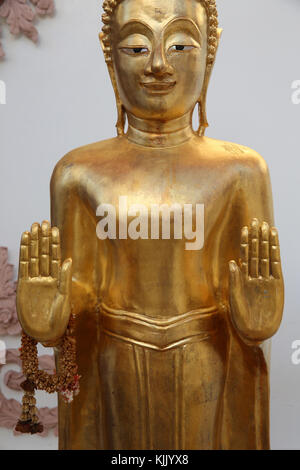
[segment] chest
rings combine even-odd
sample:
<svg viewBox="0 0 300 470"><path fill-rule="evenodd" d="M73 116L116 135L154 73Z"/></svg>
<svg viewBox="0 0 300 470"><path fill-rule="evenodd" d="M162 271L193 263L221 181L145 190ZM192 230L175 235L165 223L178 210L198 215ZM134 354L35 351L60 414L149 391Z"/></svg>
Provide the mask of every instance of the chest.
<svg viewBox="0 0 300 470"><path fill-rule="evenodd" d="M125 240L129 238L133 240L177 240L192 250L202 250L204 240L208 241L220 219L229 210L229 201L231 197L231 184L226 174L216 167L212 167L204 163L197 165L187 159L183 162L175 158L158 158L152 159L137 159L132 162L119 162L118 166L111 165L93 172L84 190L91 210L95 217L98 238L105 240Z"/></svg>
<svg viewBox="0 0 300 470"><path fill-rule="evenodd" d="M117 214L120 206L120 198L127 201L128 206L141 205L150 209L152 205L166 204L170 206L175 204L186 205L204 204L207 211L215 211L217 207L224 205L226 201L232 194L232 176L222 168L205 161L199 162L188 158L184 159L170 156L166 158L162 156L153 158L135 158L113 162L103 168L99 167L86 179L86 183L83 189L94 212L100 204L109 204L115 206Z"/></svg>

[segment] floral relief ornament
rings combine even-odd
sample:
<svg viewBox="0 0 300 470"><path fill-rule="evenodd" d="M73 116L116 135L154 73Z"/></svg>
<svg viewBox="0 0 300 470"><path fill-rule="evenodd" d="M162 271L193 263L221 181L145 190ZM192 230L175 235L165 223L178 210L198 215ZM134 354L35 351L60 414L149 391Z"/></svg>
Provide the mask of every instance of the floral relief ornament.
<svg viewBox="0 0 300 470"><path fill-rule="evenodd" d="M16 307L16 283L12 282L13 274L13 266L8 263L8 252L6 247L0 247L0 335L19 335L21 332L21 327L18 321Z"/></svg>
<svg viewBox="0 0 300 470"><path fill-rule="evenodd" d="M38 32L34 24L37 17L38 16L52 15L54 11L54 0L0 0L0 18L4 19L8 25L12 34L17 35L23 34L36 43L38 39ZM5 54L0 42L0 58L3 58Z"/></svg>

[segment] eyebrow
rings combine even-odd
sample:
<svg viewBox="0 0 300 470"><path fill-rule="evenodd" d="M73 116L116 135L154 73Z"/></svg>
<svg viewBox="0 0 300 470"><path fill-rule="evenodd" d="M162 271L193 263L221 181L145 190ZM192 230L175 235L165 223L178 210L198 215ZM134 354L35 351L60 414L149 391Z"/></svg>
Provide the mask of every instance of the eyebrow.
<svg viewBox="0 0 300 470"><path fill-rule="evenodd" d="M153 31L152 30L148 25L141 21L134 20L130 20L122 26L119 32L119 39L123 39L130 34L136 33L140 33L145 35L150 39L152 39L153 35ZM133 32L133 28L135 28L134 30Z"/></svg>
<svg viewBox="0 0 300 470"><path fill-rule="evenodd" d="M185 30L192 34L193 38L201 44L202 42L203 37L201 32L199 28L195 22L191 19L190 18L180 17L181 18L176 18L171 20L165 27L165 31L172 29L173 26L178 22L183 24Z"/></svg>

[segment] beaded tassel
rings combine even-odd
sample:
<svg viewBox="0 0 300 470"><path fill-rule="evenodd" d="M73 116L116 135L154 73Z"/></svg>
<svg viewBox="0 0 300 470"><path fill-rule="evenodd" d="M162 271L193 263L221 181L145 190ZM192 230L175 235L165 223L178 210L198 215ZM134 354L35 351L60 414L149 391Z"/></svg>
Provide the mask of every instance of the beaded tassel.
<svg viewBox="0 0 300 470"><path fill-rule="evenodd" d="M22 433L28 433L32 434L39 433L43 432L43 425L39 421L37 414L35 394L35 388L34 383L29 381L30 380L26 380L21 384L21 388L24 390L24 395L22 401L22 411L21 416L16 426L15 430Z"/></svg>

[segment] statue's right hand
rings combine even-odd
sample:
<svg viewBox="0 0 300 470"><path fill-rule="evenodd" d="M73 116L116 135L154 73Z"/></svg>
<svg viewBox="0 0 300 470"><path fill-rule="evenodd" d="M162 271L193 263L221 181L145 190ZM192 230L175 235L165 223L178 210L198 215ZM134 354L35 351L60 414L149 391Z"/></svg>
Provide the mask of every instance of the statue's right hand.
<svg viewBox="0 0 300 470"><path fill-rule="evenodd" d="M24 232L21 239L19 273L17 292L17 310L20 323L24 331L34 339L46 345L56 345L64 334L69 321L71 310L72 261L68 259L61 265L60 233L58 228L50 226L50 222L44 221L41 226L37 223L33 224L30 232Z"/></svg>

